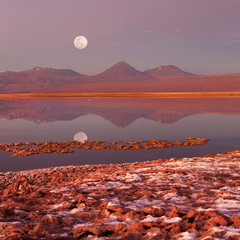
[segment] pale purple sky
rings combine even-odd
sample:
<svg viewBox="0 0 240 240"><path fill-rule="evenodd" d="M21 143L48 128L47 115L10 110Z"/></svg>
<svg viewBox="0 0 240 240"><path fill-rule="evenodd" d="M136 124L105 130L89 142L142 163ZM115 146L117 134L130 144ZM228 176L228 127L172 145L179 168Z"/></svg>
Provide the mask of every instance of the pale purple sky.
<svg viewBox="0 0 240 240"><path fill-rule="evenodd" d="M0 0L0 71L11 70L16 71L28 69L35 66L59 68L70 68L83 73L90 74L99 73L122 59L139 70L144 70L162 65L171 64L193 73L208 74L235 73L240 71L240 0L234 0L118 0L43 0L39 1L27 0ZM84 50L79 50L74 47L73 40L78 35L83 35L87 37L89 44Z"/></svg>

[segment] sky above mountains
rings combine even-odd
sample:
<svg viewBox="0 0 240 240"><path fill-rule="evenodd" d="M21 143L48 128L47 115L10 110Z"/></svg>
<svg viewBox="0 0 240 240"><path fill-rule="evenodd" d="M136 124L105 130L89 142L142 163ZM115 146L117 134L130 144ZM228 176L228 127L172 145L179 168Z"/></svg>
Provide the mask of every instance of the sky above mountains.
<svg viewBox="0 0 240 240"><path fill-rule="evenodd" d="M89 1L75 0L53 0L49 1L15 0L0 0L0 71L10 70L17 71L31 68L35 66L59 68L70 68L79 72L89 74L99 73L120 60L125 61L141 71L160 65L172 64L191 72L202 74L216 74L240 72L240 30L239 26L240 18L240 0L173 0L169 1L163 0L123 0L119 1L107 0L93 0ZM87 37L89 45L85 49L79 50L74 47L73 40L78 35L83 35Z"/></svg>

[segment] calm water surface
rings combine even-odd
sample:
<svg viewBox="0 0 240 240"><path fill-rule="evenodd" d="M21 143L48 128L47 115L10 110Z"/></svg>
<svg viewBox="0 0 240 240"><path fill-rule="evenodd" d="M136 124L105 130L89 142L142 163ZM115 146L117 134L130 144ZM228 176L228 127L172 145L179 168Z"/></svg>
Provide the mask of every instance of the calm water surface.
<svg viewBox="0 0 240 240"><path fill-rule="evenodd" d="M156 139L183 140L187 137L202 137L211 139L208 145L189 147L175 147L167 149L141 150L137 151L105 150L100 151L94 150L77 150L72 154L43 154L27 157L11 157L12 153L0 152L0 171L11 171L31 169L55 166L106 163L117 163L141 161L163 158L199 156L210 153L222 152L239 148L240 140L240 99L157 99L66 99L0 100L0 143L35 141L63 141L72 140L75 133L82 131L87 134L89 140L119 141Z"/></svg>

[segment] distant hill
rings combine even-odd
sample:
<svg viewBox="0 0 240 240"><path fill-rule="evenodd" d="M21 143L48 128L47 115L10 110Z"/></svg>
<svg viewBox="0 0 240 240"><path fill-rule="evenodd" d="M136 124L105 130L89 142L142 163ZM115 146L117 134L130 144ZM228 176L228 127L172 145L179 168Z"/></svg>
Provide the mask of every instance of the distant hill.
<svg viewBox="0 0 240 240"><path fill-rule="evenodd" d="M8 71L0 73L0 93L5 92L11 93L18 92L25 92L38 91L45 88L53 88L57 86L62 86L70 84L77 84L85 75L81 74L70 69L59 69L47 68L35 67L28 70L18 72Z"/></svg>
<svg viewBox="0 0 240 240"><path fill-rule="evenodd" d="M175 66L171 65L162 65L164 66L159 66L159 67L148 70L147 69L144 73L147 75L152 76L158 78L156 77L169 76L192 76L196 74L189 73L182 70Z"/></svg>
<svg viewBox="0 0 240 240"><path fill-rule="evenodd" d="M0 93L37 93L74 92L72 93L91 92L95 93L98 92L233 92L240 91L240 74L209 75L209 76L198 75L184 71L173 65L165 65L161 66L141 72L125 62L122 61L117 63L108 69L101 73L93 76L84 75L69 69L59 69L35 67L29 70L17 72L12 72L8 71L0 73Z"/></svg>
<svg viewBox="0 0 240 240"><path fill-rule="evenodd" d="M2 72L0 74L0 80L1 84L5 79L5 81L9 81L9 83L19 83L20 80L22 82L35 81L37 80L45 82L53 80L57 82L63 80L63 79L67 80L66 77L69 79L75 79L79 77L86 76L84 75L69 69L58 69L48 68L34 67L33 69L17 72L10 71Z"/></svg>

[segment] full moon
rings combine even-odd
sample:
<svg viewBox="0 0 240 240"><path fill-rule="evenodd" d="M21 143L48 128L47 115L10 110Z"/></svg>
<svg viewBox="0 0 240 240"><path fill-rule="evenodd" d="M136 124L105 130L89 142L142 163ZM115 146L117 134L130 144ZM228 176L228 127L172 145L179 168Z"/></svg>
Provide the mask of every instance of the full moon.
<svg viewBox="0 0 240 240"><path fill-rule="evenodd" d="M77 132L74 136L74 140L79 142L84 143L85 140L89 140L88 139L87 135L83 132Z"/></svg>
<svg viewBox="0 0 240 240"><path fill-rule="evenodd" d="M79 49L83 49L87 46L88 42L86 37L82 36L77 36L74 40L74 46Z"/></svg>

